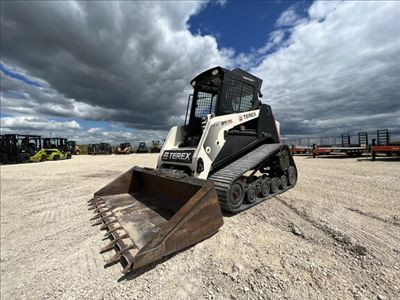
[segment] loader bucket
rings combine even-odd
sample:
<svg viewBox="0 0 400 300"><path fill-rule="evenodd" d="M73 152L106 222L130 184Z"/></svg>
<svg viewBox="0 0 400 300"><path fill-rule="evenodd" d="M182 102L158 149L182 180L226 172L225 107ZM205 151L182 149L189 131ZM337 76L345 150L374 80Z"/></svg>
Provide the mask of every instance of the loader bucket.
<svg viewBox="0 0 400 300"><path fill-rule="evenodd" d="M117 253L106 262L106 266L119 262L124 266L123 274L144 266L205 239L216 233L223 223L221 211L216 192L213 183L209 181L181 175L160 173L152 169L134 167L95 193L93 199L89 200L89 209L94 209L96 214L92 219L96 222L92 225L101 225L100 229L104 229L112 240L101 251L101 253L114 249Z"/></svg>

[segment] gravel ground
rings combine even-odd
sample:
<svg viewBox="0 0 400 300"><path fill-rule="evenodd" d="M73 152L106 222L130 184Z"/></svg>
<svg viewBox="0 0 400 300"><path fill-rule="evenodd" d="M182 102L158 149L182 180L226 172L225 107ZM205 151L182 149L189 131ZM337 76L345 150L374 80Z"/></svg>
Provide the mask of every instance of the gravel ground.
<svg viewBox="0 0 400 300"><path fill-rule="evenodd" d="M374 162L363 159L333 159L296 157L300 178L295 188L237 215L224 218L225 225L212 237L159 263L123 277L120 263L104 269L103 264L109 253L99 254L99 249L107 243L98 227L91 227L89 220L94 214L88 211L86 201L91 198L94 192L134 165L154 167L157 155L149 154L125 156L75 156L72 160L64 161L1 166L1 299L147 299L151 298L174 299L241 299L322 298L399 299L400 288L400 160L382 160Z"/></svg>

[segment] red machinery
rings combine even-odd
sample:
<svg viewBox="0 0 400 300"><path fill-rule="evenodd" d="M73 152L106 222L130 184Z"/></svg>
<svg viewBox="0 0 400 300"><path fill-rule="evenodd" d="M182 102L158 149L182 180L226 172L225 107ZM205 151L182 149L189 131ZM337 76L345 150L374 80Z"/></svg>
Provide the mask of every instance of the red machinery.
<svg viewBox="0 0 400 300"><path fill-rule="evenodd" d="M310 154L312 153L312 149L311 147L303 146L298 146L292 145L290 149L290 151L293 155L304 154Z"/></svg>
<svg viewBox="0 0 400 300"><path fill-rule="evenodd" d="M363 153L367 152L368 142L368 132L358 132L358 144L351 144L350 139L350 134L341 134L342 141L341 146L313 146L312 152L314 158L319 155L330 155L345 154L351 157L360 157Z"/></svg>
<svg viewBox="0 0 400 300"><path fill-rule="evenodd" d="M390 156L394 155L396 156L400 156L400 144L391 143L390 140L390 135L389 130L385 129L383 130L377 130L377 141L374 139L372 142L371 150L372 156L372 160L376 160L376 154L378 153L382 153L387 155L385 156Z"/></svg>

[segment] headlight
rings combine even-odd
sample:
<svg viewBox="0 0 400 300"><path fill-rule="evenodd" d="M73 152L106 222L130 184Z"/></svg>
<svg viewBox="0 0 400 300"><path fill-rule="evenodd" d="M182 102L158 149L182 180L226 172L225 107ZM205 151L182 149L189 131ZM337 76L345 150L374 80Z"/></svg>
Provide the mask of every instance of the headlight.
<svg viewBox="0 0 400 300"><path fill-rule="evenodd" d="M197 172L200 173L204 171L204 163L202 159L203 158L199 158L198 160L197 167Z"/></svg>
<svg viewBox="0 0 400 300"><path fill-rule="evenodd" d="M212 71L212 75L215 76L218 74L218 69L216 69Z"/></svg>
<svg viewBox="0 0 400 300"><path fill-rule="evenodd" d="M191 83L192 87L195 87L196 83L196 81L192 81Z"/></svg>

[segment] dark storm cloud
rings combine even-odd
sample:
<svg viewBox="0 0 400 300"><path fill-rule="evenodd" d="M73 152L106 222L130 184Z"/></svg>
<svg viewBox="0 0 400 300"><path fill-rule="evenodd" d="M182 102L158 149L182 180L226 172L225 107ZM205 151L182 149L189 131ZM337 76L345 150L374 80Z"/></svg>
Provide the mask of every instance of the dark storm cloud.
<svg viewBox="0 0 400 300"><path fill-rule="evenodd" d="M176 3L138 2L33 2L1 2L1 12L2 60L6 65L15 66L25 71L31 76L44 80L57 96L57 99L42 96L30 89L35 94L33 98L42 105L34 108L39 114L79 116L73 108L80 105L80 113L90 117L92 107L102 108L104 115L99 112L91 118L121 121L131 127L142 128L168 128L183 112L190 79L200 71L217 64L226 64L227 61L218 49L215 39L208 37L193 37L186 27L187 19L200 8L202 4L189 2ZM57 110L59 105L63 106L58 114Z"/></svg>
<svg viewBox="0 0 400 300"><path fill-rule="evenodd" d="M62 123L56 126L65 127L82 140L101 134L111 140L135 138L134 129L155 137L161 135L172 125L181 124L187 97L190 91L189 81L199 72L216 65L228 67L239 66L250 70L263 79L264 101L272 105L275 115L280 122L283 134L295 136L335 134L343 132L387 128L395 132L400 132L400 28L397 24L400 17L400 6L395 2L347 2L319 1L312 4L308 12L308 18L299 18L294 6L284 12L263 47L252 52L235 54L233 49L218 49L215 39L210 36L193 36L187 28L187 20L206 4L193 2L119 2L3 1L1 5L1 60L4 65L41 86L32 86L23 81L1 74L1 110L9 114L6 130L36 128L35 117L40 117L41 122L52 122L51 117L78 118L88 120L103 120L123 123L127 128L104 131L96 129L87 132L71 123Z"/></svg>

